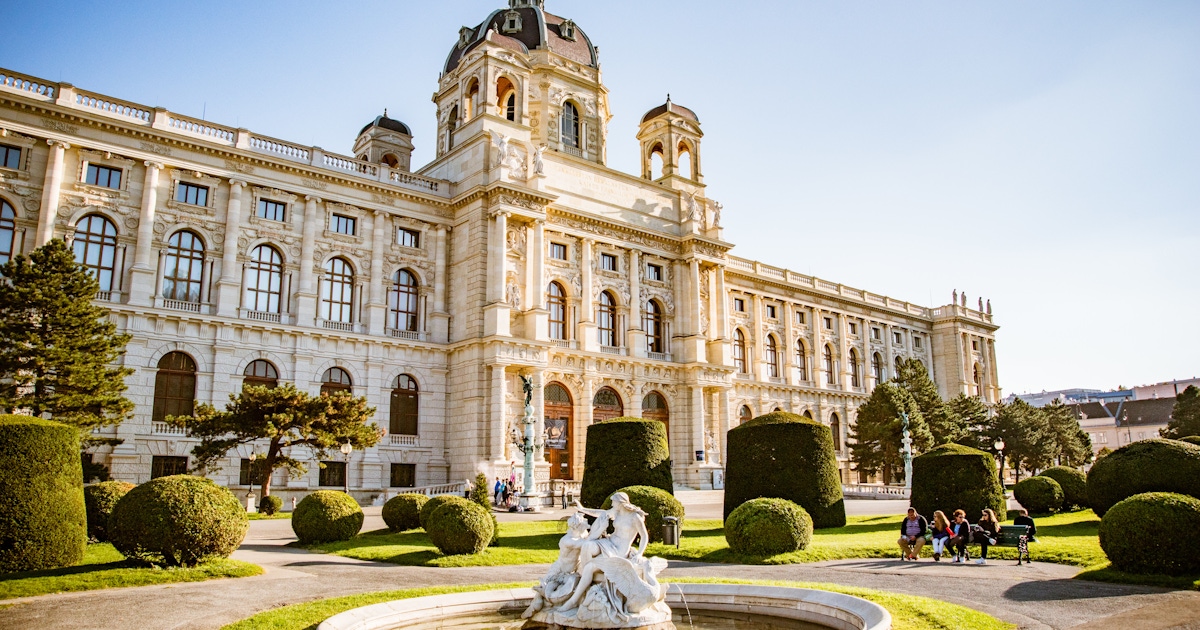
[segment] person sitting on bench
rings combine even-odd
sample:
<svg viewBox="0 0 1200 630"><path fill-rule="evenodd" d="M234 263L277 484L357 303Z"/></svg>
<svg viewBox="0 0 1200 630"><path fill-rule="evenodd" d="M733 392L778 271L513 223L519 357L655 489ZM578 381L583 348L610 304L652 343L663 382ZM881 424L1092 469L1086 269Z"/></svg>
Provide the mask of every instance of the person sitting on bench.
<svg viewBox="0 0 1200 630"><path fill-rule="evenodd" d="M1028 515L1028 511L1023 508L1019 508L1019 515L1013 521L1014 525L1022 525L1026 526L1026 534L1019 537L1018 542L1018 564L1023 559L1027 562L1031 562L1028 547L1028 542L1036 536L1036 526L1034 520Z"/></svg>
<svg viewBox="0 0 1200 630"><path fill-rule="evenodd" d="M917 560L921 549L925 543L925 535L928 528L928 523L926 518L917 514L915 508L910 507L907 511L907 515L900 525L901 536L898 542L902 552L901 560Z"/></svg>

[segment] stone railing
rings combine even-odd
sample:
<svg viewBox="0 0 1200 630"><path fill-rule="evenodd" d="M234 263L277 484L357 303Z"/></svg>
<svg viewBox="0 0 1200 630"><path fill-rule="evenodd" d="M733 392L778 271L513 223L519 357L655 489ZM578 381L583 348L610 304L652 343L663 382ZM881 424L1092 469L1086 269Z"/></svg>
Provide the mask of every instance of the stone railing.
<svg viewBox="0 0 1200 630"><path fill-rule="evenodd" d="M933 311L929 308L890 298L840 284L794 272L786 269L775 267L756 261L731 256L727 259L729 268L748 272L761 277L784 281L789 284L812 289L854 301L881 306L926 318L934 316Z"/></svg>
<svg viewBox="0 0 1200 630"><path fill-rule="evenodd" d="M174 131L207 139L214 139L229 143L234 143L236 136L236 131L230 128L224 127L206 122L188 118L170 113L167 118L167 127Z"/></svg>
<svg viewBox="0 0 1200 630"><path fill-rule="evenodd" d="M842 484L843 495L848 498L883 499L906 499L910 498L910 490L902 486L893 486L877 484Z"/></svg>
<svg viewBox="0 0 1200 630"><path fill-rule="evenodd" d="M94 109L117 117L128 118L146 123L151 122L151 113L148 108L98 95L82 92L75 92L75 104L80 107Z"/></svg>
<svg viewBox="0 0 1200 630"><path fill-rule="evenodd" d="M454 494L462 496L468 485L463 482L452 483L424 486L404 489L403 492L408 493L423 494L429 497L448 494Z"/></svg>
<svg viewBox="0 0 1200 630"><path fill-rule="evenodd" d="M151 435L178 436L186 436L188 432L184 428L171 425L164 422L152 422L151 431Z"/></svg>
<svg viewBox="0 0 1200 630"><path fill-rule="evenodd" d="M23 92L29 95L40 96L50 100L54 99L57 93L57 87L50 82L6 70L0 69L0 86L7 88L12 91Z"/></svg>
<svg viewBox="0 0 1200 630"><path fill-rule="evenodd" d="M388 443L393 446L419 447L419 436L415 435L397 434L388 434Z"/></svg>

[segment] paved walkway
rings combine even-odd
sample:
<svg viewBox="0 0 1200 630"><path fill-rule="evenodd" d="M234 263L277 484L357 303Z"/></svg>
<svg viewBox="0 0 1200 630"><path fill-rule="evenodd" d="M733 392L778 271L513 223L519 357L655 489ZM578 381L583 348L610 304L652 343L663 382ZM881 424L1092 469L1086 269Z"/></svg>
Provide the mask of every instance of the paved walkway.
<svg viewBox="0 0 1200 630"><path fill-rule="evenodd" d="M5 601L16 605L0 610L0 627L115 630L216 629L225 624L278 606L335 596L420 586L534 580L544 572L545 565L463 568L405 567L310 553L283 546L294 539L287 520L253 521L246 542L233 557L262 565L267 573L251 578L75 593ZM1045 564L1017 567L1006 561L983 566L889 560L851 560L801 565L753 566L673 562L666 575L789 580L835 583L929 596L975 608L1027 628L1098 628L1117 630L1176 628L1200 628L1200 593L1070 580L1074 568ZM368 510L367 529L382 525L377 507Z"/></svg>

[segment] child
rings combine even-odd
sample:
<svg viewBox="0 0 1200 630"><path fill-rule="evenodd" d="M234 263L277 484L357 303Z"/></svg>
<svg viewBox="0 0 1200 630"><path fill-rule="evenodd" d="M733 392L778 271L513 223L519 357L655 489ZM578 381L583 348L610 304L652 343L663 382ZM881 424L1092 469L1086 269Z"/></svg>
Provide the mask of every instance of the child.
<svg viewBox="0 0 1200 630"><path fill-rule="evenodd" d="M946 544L951 537L951 529L949 521L943 512L939 510L934 513L932 533L933 557L934 561L940 561L940 557L945 551Z"/></svg>

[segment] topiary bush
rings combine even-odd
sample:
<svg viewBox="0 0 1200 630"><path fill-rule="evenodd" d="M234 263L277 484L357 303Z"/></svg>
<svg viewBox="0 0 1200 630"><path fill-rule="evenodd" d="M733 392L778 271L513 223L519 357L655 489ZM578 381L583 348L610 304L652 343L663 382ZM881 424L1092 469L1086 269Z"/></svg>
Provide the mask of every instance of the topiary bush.
<svg viewBox="0 0 1200 630"><path fill-rule="evenodd" d="M78 429L59 423L26 416L0 415L0 573L73 566L83 558L87 540L87 519L84 502L82 470Z"/></svg>
<svg viewBox="0 0 1200 630"><path fill-rule="evenodd" d="M306 544L349 540L359 533L363 523L364 516L360 506L351 496L339 491L321 490L312 493L302 499L293 513L291 521L293 530L302 544Z"/></svg>
<svg viewBox="0 0 1200 630"><path fill-rule="evenodd" d="M87 520L87 533L89 538L99 542L104 542L108 541L107 532L108 520L117 502L130 490L135 487L134 484L118 481L107 481L84 487L84 498Z"/></svg>
<svg viewBox="0 0 1200 630"><path fill-rule="evenodd" d="M1187 436L1178 439L1177 441L1181 441L1187 443L1195 445L1200 446L1200 436Z"/></svg>
<svg viewBox="0 0 1200 630"><path fill-rule="evenodd" d="M841 527L847 524L840 477L831 431L822 423L800 415L783 412L774 412L753 419L729 431L727 439L727 455L724 497L724 516L727 520L735 508L747 501L762 497L787 499L803 507L811 517L815 528Z"/></svg>
<svg viewBox="0 0 1200 630"><path fill-rule="evenodd" d="M431 516L438 508L447 503L460 501L471 502L470 500L455 494L444 494L435 496L431 498L422 506L419 516L419 525L428 532L428 523Z"/></svg>
<svg viewBox="0 0 1200 630"><path fill-rule="evenodd" d="M279 513L282 509L283 503L282 498L274 495L268 495L261 498L258 509L259 513L269 516Z"/></svg>
<svg viewBox="0 0 1200 630"><path fill-rule="evenodd" d="M646 512L645 524L649 535L649 542L662 542L662 528L663 518L667 516L678 517L681 529L685 515L684 507L674 496L658 488L647 486L631 486L617 490L626 493L629 497L631 502ZM602 505L602 509L608 510L612 507L611 495Z"/></svg>
<svg viewBox="0 0 1200 630"><path fill-rule="evenodd" d="M1125 498L1145 492L1172 492L1200 498L1200 447L1176 440L1158 439L1149 439L1131 443L1096 461L1087 475L1087 489L1089 505L1098 516L1103 516L1109 508Z"/></svg>
<svg viewBox="0 0 1200 630"><path fill-rule="evenodd" d="M736 508L725 521L725 537L731 549L736 552L756 556L768 556L792 552L806 548L811 540L813 531L813 521L802 507L788 500L776 498L758 498L743 503Z"/></svg>
<svg viewBox="0 0 1200 630"><path fill-rule="evenodd" d="M1013 490L1014 496L1019 503L1032 514L1051 514L1061 509L1064 499L1064 493L1062 487L1052 477L1034 476L1023 480L1016 484Z"/></svg>
<svg viewBox="0 0 1200 630"><path fill-rule="evenodd" d="M912 463L913 473L910 504L920 514L930 517L937 509L951 515L955 509L963 509L970 518L976 518L985 509L993 509L997 515L1006 514L1007 502L1000 482L994 457L987 452L956 444L943 444L915 458Z"/></svg>
<svg viewBox="0 0 1200 630"><path fill-rule="evenodd" d="M384 505L382 511L382 517L390 530L394 532L400 532L421 527L420 514L423 506L429 501L429 497L423 494L407 493L398 495L388 500Z"/></svg>
<svg viewBox="0 0 1200 630"><path fill-rule="evenodd" d="M597 508L619 488L637 485L656 487L673 494L673 480L665 426L662 422L637 418L621 417L593 424L587 428L584 474L580 492L580 502L586 507Z"/></svg>
<svg viewBox="0 0 1200 630"><path fill-rule="evenodd" d="M1117 503L1107 510L1099 525L1099 542L1106 555L1117 569L1131 573L1179 575L1200 573L1200 548L1189 534L1200 531L1200 499L1176 493L1152 492L1133 495Z"/></svg>
<svg viewBox="0 0 1200 630"><path fill-rule="evenodd" d="M1056 466L1041 472L1039 476L1048 477L1055 480L1061 486L1064 496L1063 504L1064 508L1068 507L1083 508L1088 507L1086 474L1075 468L1064 466Z"/></svg>
<svg viewBox="0 0 1200 630"><path fill-rule="evenodd" d="M242 542L248 529L248 518L244 507L230 491L205 478L188 475L174 475L151 480L132 489L119 500L113 510L108 523L108 536L114 547L127 557L165 566L193 566L210 559L228 557Z"/></svg>
<svg viewBox="0 0 1200 630"><path fill-rule="evenodd" d="M436 508L427 520L426 530L432 543L445 555L478 554L488 546L495 534L493 522L490 512L474 502L463 499L459 501L448 501Z"/></svg>

